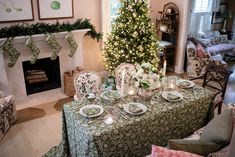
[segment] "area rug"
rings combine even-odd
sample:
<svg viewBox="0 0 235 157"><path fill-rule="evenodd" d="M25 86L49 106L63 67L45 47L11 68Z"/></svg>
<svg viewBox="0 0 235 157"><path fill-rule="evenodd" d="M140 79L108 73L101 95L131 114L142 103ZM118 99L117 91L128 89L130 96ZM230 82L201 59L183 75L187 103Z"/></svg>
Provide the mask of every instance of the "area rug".
<svg viewBox="0 0 235 157"><path fill-rule="evenodd" d="M18 117L18 121L17 119L16 124L20 123L25 122L39 118L41 118L45 116L61 112L62 110L62 106L66 103L73 101L74 100L70 97L65 98L61 99L60 99L56 101L51 102L42 104L36 106L23 109L17 111Z"/></svg>

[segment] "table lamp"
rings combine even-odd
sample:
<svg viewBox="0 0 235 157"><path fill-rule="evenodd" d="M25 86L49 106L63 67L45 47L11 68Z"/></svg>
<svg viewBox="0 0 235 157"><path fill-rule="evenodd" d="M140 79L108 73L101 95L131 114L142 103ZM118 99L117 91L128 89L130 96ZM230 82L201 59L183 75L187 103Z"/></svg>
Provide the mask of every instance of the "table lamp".
<svg viewBox="0 0 235 157"><path fill-rule="evenodd" d="M225 11L224 11L223 15L222 15L224 19L223 29L220 31L225 32L226 32L225 26L226 28L227 19L228 19L232 18L232 14L231 10L227 10Z"/></svg>

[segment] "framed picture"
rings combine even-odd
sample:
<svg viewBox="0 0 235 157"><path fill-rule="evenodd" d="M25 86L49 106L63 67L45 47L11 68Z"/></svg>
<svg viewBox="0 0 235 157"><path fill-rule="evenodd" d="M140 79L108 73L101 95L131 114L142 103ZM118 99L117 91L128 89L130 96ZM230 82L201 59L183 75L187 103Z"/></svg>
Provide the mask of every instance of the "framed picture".
<svg viewBox="0 0 235 157"><path fill-rule="evenodd" d="M225 22L224 21L223 13L226 11L226 5L222 4L224 5L220 5L219 7L219 11L217 12L213 12L212 19L212 24L221 23Z"/></svg>
<svg viewBox="0 0 235 157"><path fill-rule="evenodd" d="M41 20L54 19L69 18L73 18L73 0L38 0L38 9L39 19Z"/></svg>
<svg viewBox="0 0 235 157"><path fill-rule="evenodd" d="M6 22L10 22L27 21L31 21L34 19L33 10L32 0L0 0L0 23Z"/></svg>

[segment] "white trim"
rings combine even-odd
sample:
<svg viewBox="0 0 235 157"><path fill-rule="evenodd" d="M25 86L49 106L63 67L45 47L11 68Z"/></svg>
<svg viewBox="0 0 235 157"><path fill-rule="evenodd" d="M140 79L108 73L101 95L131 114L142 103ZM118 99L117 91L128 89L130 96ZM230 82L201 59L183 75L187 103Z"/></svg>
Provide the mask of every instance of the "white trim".
<svg viewBox="0 0 235 157"><path fill-rule="evenodd" d="M20 36L14 37L14 44L20 44L25 43L29 36L29 35L25 36ZM32 37L34 41L45 41L46 37L46 35L44 34L37 34L30 36ZM78 33L83 37L85 34L86 33L91 30L89 29L78 29L80 30L75 30L70 32L77 34ZM66 36L68 32L59 32L55 33L51 33L58 39L63 38L65 38L65 36ZM6 40L8 38L0 38L0 42L2 42Z"/></svg>
<svg viewBox="0 0 235 157"><path fill-rule="evenodd" d="M183 68L180 66L175 66L174 68L174 72L178 74L185 73Z"/></svg>
<svg viewBox="0 0 235 157"><path fill-rule="evenodd" d="M102 38L102 48L104 48L104 44L108 36L108 32L109 34L111 30L110 29L110 6L109 8L110 4L110 0L102 0L101 3L101 25L103 37Z"/></svg>

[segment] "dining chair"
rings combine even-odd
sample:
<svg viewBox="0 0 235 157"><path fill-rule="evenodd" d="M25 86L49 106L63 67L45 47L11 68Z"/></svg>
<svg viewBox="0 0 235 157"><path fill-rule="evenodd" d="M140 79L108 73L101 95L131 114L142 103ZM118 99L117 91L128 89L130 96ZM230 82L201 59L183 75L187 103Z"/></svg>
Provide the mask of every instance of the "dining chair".
<svg viewBox="0 0 235 157"><path fill-rule="evenodd" d="M214 99L213 104L214 109L216 109L218 106L218 114L220 114L221 113L222 105L225 94L228 81L229 77L232 72L228 70L224 67L216 65L210 64L207 67L206 72L203 78L203 82L202 86L212 91L214 96L213 99Z"/></svg>
<svg viewBox="0 0 235 157"><path fill-rule="evenodd" d="M74 96L74 100L76 101L81 98L85 96L90 93L92 93L96 95L98 95L100 91L101 80L99 75L95 72L83 71L85 72L77 73L74 79L74 85L76 93Z"/></svg>
<svg viewBox="0 0 235 157"><path fill-rule="evenodd" d="M125 74L124 84L125 88L123 89L126 89L131 86L132 82L132 79L136 72L136 70L135 65L128 63L122 63L116 68L115 73L115 78L116 88L119 92L121 88L122 77L122 73L124 69L126 71Z"/></svg>

